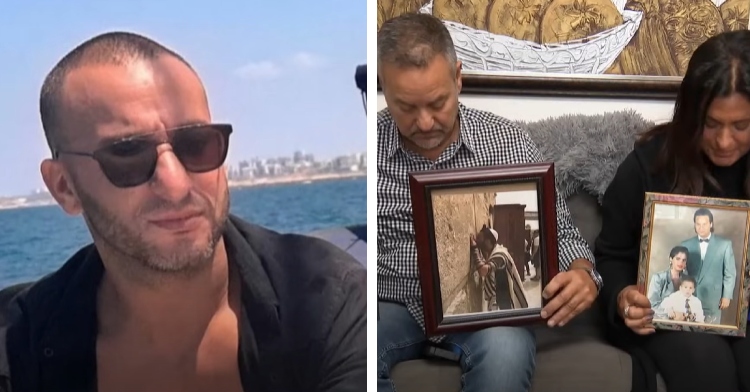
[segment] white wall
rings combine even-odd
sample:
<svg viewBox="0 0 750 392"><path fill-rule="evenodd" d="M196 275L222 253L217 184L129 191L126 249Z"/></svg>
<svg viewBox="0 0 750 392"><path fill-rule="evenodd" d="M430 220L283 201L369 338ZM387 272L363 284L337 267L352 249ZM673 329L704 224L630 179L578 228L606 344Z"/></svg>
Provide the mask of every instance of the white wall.
<svg viewBox="0 0 750 392"><path fill-rule="evenodd" d="M537 194L536 190L526 190L522 191L507 191L497 192L495 203L498 204L520 204L525 205L525 212L538 212L537 198Z"/></svg>
<svg viewBox="0 0 750 392"><path fill-rule="evenodd" d="M659 123L670 120L674 102L668 101L657 101L620 99L537 97L474 95L462 95L460 99L463 104L473 108L490 111L511 120L534 121L557 116L574 113L583 114L597 114L631 108L640 113L646 119ZM381 93L378 93L377 98L378 111L386 107L385 101Z"/></svg>

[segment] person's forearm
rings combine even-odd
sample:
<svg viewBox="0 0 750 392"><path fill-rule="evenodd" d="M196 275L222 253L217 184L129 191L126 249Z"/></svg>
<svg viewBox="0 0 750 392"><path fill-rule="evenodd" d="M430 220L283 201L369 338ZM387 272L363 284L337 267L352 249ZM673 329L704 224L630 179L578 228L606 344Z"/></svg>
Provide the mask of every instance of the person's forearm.
<svg viewBox="0 0 750 392"><path fill-rule="evenodd" d="M474 245L470 247L470 255L471 263L474 265L481 265L485 263L485 262L484 258L479 250L478 246Z"/></svg>

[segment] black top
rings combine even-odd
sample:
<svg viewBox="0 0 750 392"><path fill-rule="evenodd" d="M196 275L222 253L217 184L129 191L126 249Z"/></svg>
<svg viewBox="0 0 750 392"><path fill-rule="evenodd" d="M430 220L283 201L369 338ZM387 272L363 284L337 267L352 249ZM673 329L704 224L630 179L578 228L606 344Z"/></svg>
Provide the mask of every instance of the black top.
<svg viewBox="0 0 750 392"><path fill-rule="evenodd" d="M242 312L239 323L240 331L238 361L243 389L247 391L316 391L357 392L366 390L366 271L355 259L330 243L302 235L282 235L242 221L231 216L224 235L231 270L239 272L241 280ZM29 287L7 289L0 293L0 391L11 392L96 391L96 337L97 333L96 294L104 269L96 248L90 244L78 252L59 270Z"/></svg>
<svg viewBox="0 0 750 392"><path fill-rule="evenodd" d="M601 231L595 242L595 257L598 270L602 276L604 285L599 298L606 311L608 335L618 345L625 345L637 338L618 315L617 298L619 292L627 286L636 284L644 204L646 192L671 193L672 181L665 173L654 173L655 158L660 154L665 138L661 136L635 148L620 165L614 178L605 193L602 203L602 226ZM721 187L721 191L714 188L706 182L702 196L747 199L743 187L746 170L747 155L730 167L718 167L707 161L709 170Z"/></svg>

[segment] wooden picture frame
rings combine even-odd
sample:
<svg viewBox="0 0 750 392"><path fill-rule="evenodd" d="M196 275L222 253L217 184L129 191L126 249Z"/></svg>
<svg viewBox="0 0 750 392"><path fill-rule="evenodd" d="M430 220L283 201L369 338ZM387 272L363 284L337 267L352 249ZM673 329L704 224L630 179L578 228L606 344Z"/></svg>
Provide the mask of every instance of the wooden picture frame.
<svg viewBox="0 0 750 392"><path fill-rule="evenodd" d="M462 71L462 85L461 94L485 95L494 96L519 96L586 98L632 99L646 99L672 102L676 99L682 79L681 77L641 76L619 75L554 75L532 74L489 73L478 71ZM382 87L379 78L377 84L377 92L382 93Z"/></svg>
<svg viewBox="0 0 750 392"><path fill-rule="evenodd" d="M676 99L683 77L615 75L559 75L495 73L490 73L474 71L462 71L462 94L491 95L514 95L550 97L599 98L622 99L642 99L672 101Z"/></svg>
<svg viewBox="0 0 750 392"><path fill-rule="evenodd" d="M655 193L646 193L645 197L638 277L639 290L648 297L655 312L653 324L658 329L692 331L742 337L746 336L748 309L748 288L750 284L750 270L747 262L750 251L748 240L750 233L750 201ZM720 309L724 298L728 299L726 308Z"/></svg>
<svg viewBox="0 0 750 392"><path fill-rule="evenodd" d="M499 325L523 325L541 322L541 310L546 302L541 295L542 289L558 272L556 194L553 162L411 172L409 176L419 275L421 284L426 334L432 336L441 334L476 330ZM495 282L495 295L485 296L485 282ZM534 209L537 215L525 213ZM530 239L535 230L538 236Z"/></svg>

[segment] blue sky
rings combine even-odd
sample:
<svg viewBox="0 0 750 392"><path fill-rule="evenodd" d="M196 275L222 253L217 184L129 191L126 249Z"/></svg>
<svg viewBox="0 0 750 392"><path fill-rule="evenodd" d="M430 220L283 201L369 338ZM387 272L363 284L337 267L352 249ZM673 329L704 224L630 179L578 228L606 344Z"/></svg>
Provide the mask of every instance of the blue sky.
<svg viewBox="0 0 750 392"><path fill-rule="evenodd" d="M0 111L0 196L24 194L43 185L39 172L39 162L48 156L38 112L38 94L44 77L59 59L78 44L100 32L123 30L144 34L177 51L195 67L206 85L214 120L232 122L235 128L231 143L229 163L233 164L244 158L289 155L299 149L323 158L366 150L366 118L353 75L357 65L366 63L366 0L269 1L123 0L116 1L3 0L0 6Z"/></svg>

